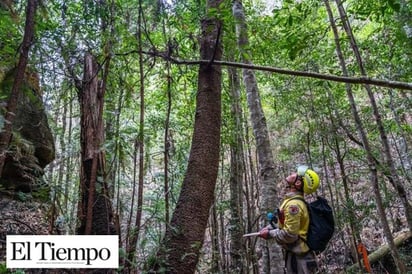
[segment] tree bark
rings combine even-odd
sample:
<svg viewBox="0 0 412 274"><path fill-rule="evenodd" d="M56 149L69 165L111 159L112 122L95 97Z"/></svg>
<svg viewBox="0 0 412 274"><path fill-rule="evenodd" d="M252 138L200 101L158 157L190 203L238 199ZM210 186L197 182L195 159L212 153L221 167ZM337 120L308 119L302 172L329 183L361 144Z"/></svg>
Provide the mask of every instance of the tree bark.
<svg viewBox="0 0 412 274"><path fill-rule="evenodd" d="M245 169L245 188L244 188L246 216L246 225L245 232L255 231L259 228L257 223L258 217L258 206L259 200L258 193L260 193L260 188L257 182L258 175L256 171L255 164L257 162L255 149L253 149L253 143L249 134L250 130L247 123L245 123L245 142L246 160L244 165ZM248 270L252 271L252 273L259 273L259 267L260 251L255 249L258 238L252 239L246 239L246 246L247 250L246 261L246 266Z"/></svg>
<svg viewBox="0 0 412 274"><path fill-rule="evenodd" d="M19 62L18 63L11 92L8 101L6 111L4 118L4 126L0 133L0 178L2 173L9 144L12 137L12 129L20 93L21 86L25 79L25 74L30 48L33 40L35 29L35 16L38 4L38 0L30 0L27 2L26 13L26 17L24 35L22 44L20 50Z"/></svg>
<svg viewBox="0 0 412 274"><path fill-rule="evenodd" d="M170 205L169 174L169 161L173 148L173 141L172 134L170 131L170 122L172 103L172 83L171 64L168 60L165 65L167 81L167 85L166 90L167 100L166 117L164 125L164 188L165 210L165 223L168 224L170 220ZM165 39L167 36L166 23L167 25L166 19L163 19L162 24L162 29ZM167 41L169 49L168 55L172 54L171 43L170 39Z"/></svg>
<svg viewBox="0 0 412 274"><path fill-rule="evenodd" d="M78 216L80 224L76 234L85 235L108 235L113 233L112 220L112 212L107 185L105 181L104 160L104 154L101 148L103 144L103 125L102 120L104 96L104 91L99 84L97 77L97 64L91 54L86 54L84 66L84 75L82 88L79 92L79 96L81 116L81 165L80 188L80 196L78 210Z"/></svg>
<svg viewBox="0 0 412 274"><path fill-rule="evenodd" d="M74 208L76 204L73 200L69 195L70 184L72 181L72 176L75 175L67 171L72 169L74 165L72 165L73 157L69 157L66 162L65 167L66 165L66 174L64 182L64 195L65 207L67 214L69 222L67 225L67 227L70 232L69 234L75 234L75 219L76 211ZM68 133L67 138L68 142L67 146L71 148L73 144L72 137L72 130L73 128L72 119L69 119L68 129L67 131ZM69 109L68 116L73 118L73 101L69 99Z"/></svg>
<svg viewBox="0 0 412 274"><path fill-rule="evenodd" d="M221 67L204 64L199 67L198 90L196 101L196 110L192 143L187 170L182 186L179 198L169 226L168 225L161 249L158 254L159 260L152 270L159 272L162 266L167 273L194 273L198 262L200 249L203 244L206 226L209 216L210 208L214 200L214 193L219 163L221 112ZM202 32L200 44L200 54L202 58L210 60L220 60L222 54L221 41L221 23L218 19L209 17L202 21ZM222 0L208 0L208 8L218 8Z"/></svg>
<svg viewBox="0 0 412 274"><path fill-rule="evenodd" d="M219 243L219 224L217 215L218 215L215 204L213 205L210 211L209 224L210 235L211 241L211 246L210 250L212 254L211 253L211 258L210 269L207 273L221 273L223 272L222 263L222 259L220 251L221 247L221 244L224 245L224 241L223 243Z"/></svg>
<svg viewBox="0 0 412 274"><path fill-rule="evenodd" d="M274 163L265 116L262 107L257 83L253 70L247 69L243 69L243 78L246 89L248 107L250 112L252 125L258 154L259 168L259 176L261 188L261 203L260 212L262 216L266 216L266 213L271 211L279 202L274 181L275 176L274 171ZM243 63L251 64L250 57L250 53L247 49L249 45L246 22L242 2L239 0L233 1L233 13L236 23L236 28L238 43ZM265 241L261 241L261 246L263 253L263 273L281 273L283 270L283 261L281 249L278 245L273 245L273 243ZM263 220L261 227L265 225Z"/></svg>
<svg viewBox="0 0 412 274"><path fill-rule="evenodd" d="M242 235L244 231L242 222L243 210L243 203L242 198L245 172L243 154L244 156L243 139L243 114L241 105L240 86L240 82L236 68L229 68L229 83L232 103L231 104L231 113L234 127L232 131L232 139L230 143L230 151L231 155L230 160L230 210L231 214L230 223L230 266L229 264L230 273L248 273L243 261L245 254L242 242Z"/></svg>

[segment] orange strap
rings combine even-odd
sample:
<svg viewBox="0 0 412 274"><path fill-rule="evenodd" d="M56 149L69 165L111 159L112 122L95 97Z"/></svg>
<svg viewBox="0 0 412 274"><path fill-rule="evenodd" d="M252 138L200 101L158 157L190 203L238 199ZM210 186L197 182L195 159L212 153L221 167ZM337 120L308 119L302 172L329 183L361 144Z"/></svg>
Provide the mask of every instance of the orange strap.
<svg viewBox="0 0 412 274"><path fill-rule="evenodd" d="M368 273L371 273L371 269L370 265L366 248L363 243L359 243L357 247L358 253L361 254L363 259L364 265L365 268Z"/></svg>

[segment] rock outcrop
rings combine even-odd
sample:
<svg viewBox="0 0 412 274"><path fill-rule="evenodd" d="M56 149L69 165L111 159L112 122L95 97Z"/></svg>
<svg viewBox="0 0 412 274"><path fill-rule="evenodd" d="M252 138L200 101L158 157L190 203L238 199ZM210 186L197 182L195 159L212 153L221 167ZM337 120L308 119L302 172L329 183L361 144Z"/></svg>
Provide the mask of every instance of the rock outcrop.
<svg viewBox="0 0 412 274"><path fill-rule="evenodd" d="M55 158L55 149L53 136L49 126L39 87L39 81L37 75L33 73L26 73L25 80L22 86L15 118L13 125L13 130L12 137L9 148L7 152L7 156L0 182L0 188L10 191L32 192L47 188L47 184L42 177L44 173L44 168ZM9 71L0 82L0 102L1 106L0 119L0 126L3 128L5 107L13 84L13 79L14 71Z"/></svg>

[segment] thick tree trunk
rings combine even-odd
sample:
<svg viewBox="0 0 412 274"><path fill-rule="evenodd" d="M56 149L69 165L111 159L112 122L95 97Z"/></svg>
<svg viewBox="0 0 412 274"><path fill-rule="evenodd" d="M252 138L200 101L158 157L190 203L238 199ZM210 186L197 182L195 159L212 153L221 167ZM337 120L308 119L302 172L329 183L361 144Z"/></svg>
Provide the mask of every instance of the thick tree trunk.
<svg viewBox="0 0 412 274"><path fill-rule="evenodd" d="M81 116L81 163L80 196L78 210L78 216L80 223L77 234L83 234L88 235L92 234L101 235L113 234L111 221L112 217L112 213L107 186L104 180L105 176L104 171L104 155L101 149L103 142L103 125L102 121L104 92L99 86L97 75L97 64L91 54L86 54L85 58L83 83L82 88L79 92L79 96Z"/></svg>
<svg viewBox="0 0 412 274"><path fill-rule="evenodd" d="M279 203L274 181L275 175L274 162L267 127L265 116L262 107L258 88L254 72L250 69L243 69L243 78L246 88L248 108L250 112L252 125L258 154L259 170L259 174L261 189L261 205L260 209L262 216L266 216L266 213L271 211ZM233 1L233 13L236 23L236 28L238 43L243 63L251 64L250 57L250 52L247 50L249 45L246 22L242 2L239 0ZM283 261L281 249L278 245L265 241L261 241L261 246L263 254L263 262L262 269L263 273L283 273ZM262 227L265 225L264 222L260 222Z"/></svg>
<svg viewBox="0 0 412 274"><path fill-rule="evenodd" d="M163 244L163 248L160 252L158 265L154 267L156 272L160 271L160 267L164 265L166 273L194 273L198 262L200 249L203 244L206 226L209 216L210 208L214 200L214 193L219 163L221 112L221 67L213 65L213 60L220 60L222 53L220 32L221 28L221 22L214 18L208 18L202 21L202 34L200 44L200 54L202 59L211 60L210 64L200 65L199 71L198 88L195 119L191 150L186 174L182 186L181 192L170 224L167 228ZM221 1L210 1L208 2L209 8L218 8Z"/></svg>
<svg viewBox="0 0 412 274"><path fill-rule="evenodd" d="M4 119L4 126L1 130L0 135L0 178L2 173L6 157L6 153L12 136L12 129L20 93L20 88L25 78L25 73L28 60L29 51L31 46L34 35L35 27L35 16L38 4L38 0L29 0L27 3L25 27L23 41L21 46L21 50L19 60L14 78L14 81L7 105L7 108Z"/></svg>

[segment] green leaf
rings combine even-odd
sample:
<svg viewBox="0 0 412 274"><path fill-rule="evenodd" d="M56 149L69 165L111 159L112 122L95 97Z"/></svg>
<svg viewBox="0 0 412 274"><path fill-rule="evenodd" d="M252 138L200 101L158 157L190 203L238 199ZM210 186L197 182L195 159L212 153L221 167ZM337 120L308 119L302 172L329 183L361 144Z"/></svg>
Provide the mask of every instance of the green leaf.
<svg viewBox="0 0 412 274"><path fill-rule="evenodd" d="M289 15L287 23L288 26L292 26L293 24L293 16L291 15Z"/></svg>
<svg viewBox="0 0 412 274"><path fill-rule="evenodd" d="M401 7L400 2L396 0L388 0L388 3L389 5L394 11L399 12Z"/></svg>

